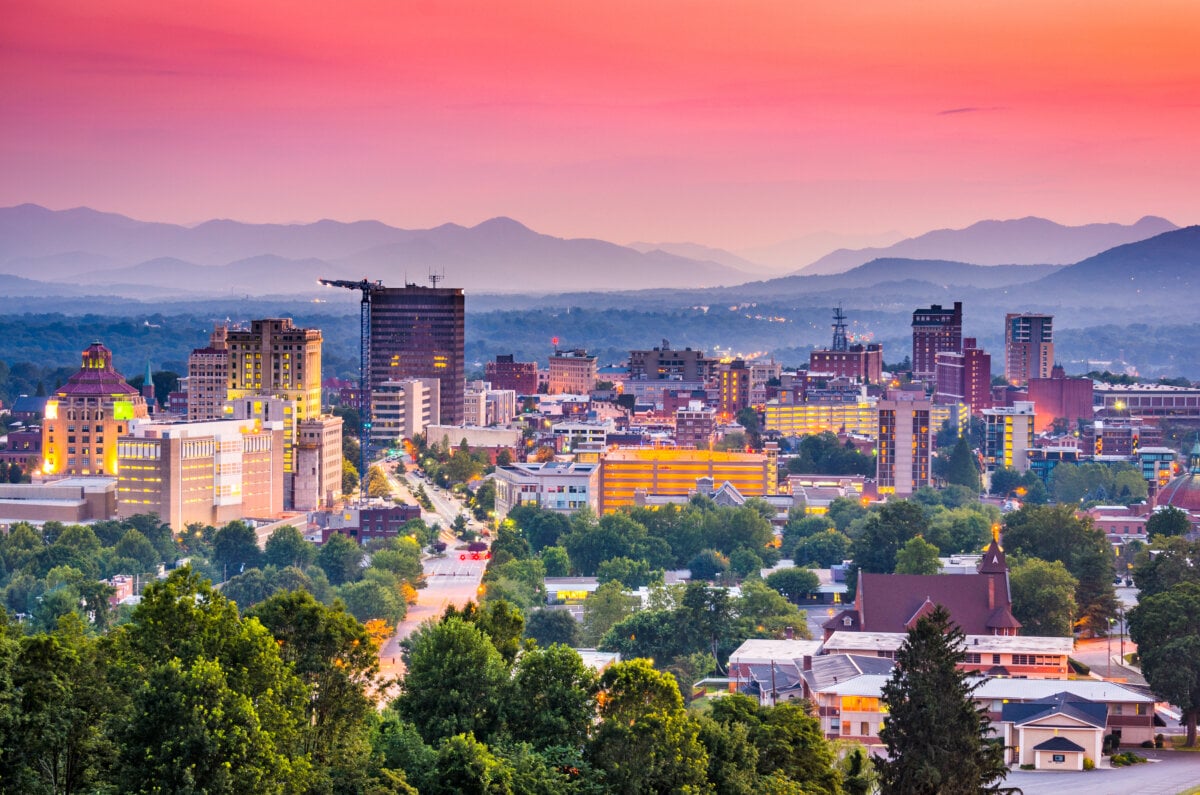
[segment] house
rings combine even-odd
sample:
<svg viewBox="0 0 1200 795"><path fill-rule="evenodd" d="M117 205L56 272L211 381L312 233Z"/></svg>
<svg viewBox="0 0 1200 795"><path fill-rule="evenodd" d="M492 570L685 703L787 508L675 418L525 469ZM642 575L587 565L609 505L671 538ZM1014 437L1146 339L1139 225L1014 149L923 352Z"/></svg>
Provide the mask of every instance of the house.
<svg viewBox="0 0 1200 795"><path fill-rule="evenodd" d="M1156 730L1154 723L1155 701L1152 696L1130 687L1107 681L1088 679L1061 681L1042 679L986 678L974 692L974 698L987 710L992 722L997 723L1001 720L1004 707L1009 704L1034 702L1059 693L1066 693L1074 697L1102 704L1106 707L1107 717L1105 727L1106 732L1116 735L1120 744L1137 746L1146 741L1153 740Z"/></svg>
<svg viewBox="0 0 1200 795"><path fill-rule="evenodd" d="M967 635L964 648L965 658L959 667L963 670L988 676L1033 679L1066 680L1069 672L1068 658L1073 649L1073 638L1064 637ZM893 659L907 637L907 633L861 632L832 632L823 644L822 654L844 654Z"/></svg>
<svg viewBox="0 0 1200 795"><path fill-rule="evenodd" d="M1032 765L1039 770L1083 770L1085 758L1100 761L1107 716L1107 706L1063 691L1053 695L1030 702L1005 704L1001 714L1001 729L1007 764Z"/></svg>
<svg viewBox="0 0 1200 795"><path fill-rule="evenodd" d="M930 613L940 604L948 609L954 622L968 635L1016 636L1022 624L1012 614L1006 558L998 540L994 539L985 551L976 574L934 575L912 575L864 573L859 574L854 607L839 612L823 625L826 639L835 632L869 632L902 633L914 627L918 619Z"/></svg>
<svg viewBox="0 0 1200 795"><path fill-rule="evenodd" d="M756 697L764 705L771 705L788 700L805 698L802 672L820 650L822 641L785 639L748 639L730 655L728 665L728 676L731 681L731 690Z"/></svg>
<svg viewBox="0 0 1200 795"><path fill-rule="evenodd" d="M850 738L869 744L879 743L878 733L883 721L883 711L880 693L872 688L881 687L890 675L894 662L889 658L843 654L831 654L812 658L810 665L803 670L804 695L816 708L822 731L827 738Z"/></svg>

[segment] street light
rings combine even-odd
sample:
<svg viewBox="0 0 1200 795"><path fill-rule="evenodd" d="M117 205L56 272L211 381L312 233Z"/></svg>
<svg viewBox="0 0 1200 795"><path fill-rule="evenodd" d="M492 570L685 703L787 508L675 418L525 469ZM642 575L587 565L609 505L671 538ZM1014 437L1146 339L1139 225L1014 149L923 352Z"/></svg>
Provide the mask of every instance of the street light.
<svg viewBox="0 0 1200 795"><path fill-rule="evenodd" d="M1107 639L1108 655L1107 653L1108 661L1108 678L1112 680L1112 663L1111 654L1112 648L1111 639L1113 628L1116 622L1115 618L1110 617L1107 619L1110 629Z"/></svg>

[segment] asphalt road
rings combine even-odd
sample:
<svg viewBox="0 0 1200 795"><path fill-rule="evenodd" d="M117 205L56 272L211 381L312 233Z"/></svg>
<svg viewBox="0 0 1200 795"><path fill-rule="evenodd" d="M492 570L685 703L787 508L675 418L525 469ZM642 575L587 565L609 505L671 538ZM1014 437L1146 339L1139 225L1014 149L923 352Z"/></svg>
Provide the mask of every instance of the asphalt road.
<svg viewBox="0 0 1200 795"><path fill-rule="evenodd" d="M1200 784L1200 753L1133 749L1135 753L1157 761L1124 768L1101 768L1086 772L1041 772L1012 770L1006 778L1005 785L1020 787L1025 795L1176 795Z"/></svg>

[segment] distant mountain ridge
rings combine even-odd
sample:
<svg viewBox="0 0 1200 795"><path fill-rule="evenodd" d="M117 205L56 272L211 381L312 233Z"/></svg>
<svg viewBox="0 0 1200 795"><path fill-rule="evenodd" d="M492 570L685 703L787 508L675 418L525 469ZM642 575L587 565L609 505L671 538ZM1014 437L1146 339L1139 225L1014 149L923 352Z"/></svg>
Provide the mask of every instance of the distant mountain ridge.
<svg viewBox="0 0 1200 795"><path fill-rule="evenodd" d="M242 292L255 288L256 275L244 267L220 273L211 270L273 256L272 265L285 270L283 288L291 291L311 284L314 273L337 277L382 279L385 283L424 282L430 271L445 272L448 284L499 292L520 290L554 292L567 288L607 290L637 284L648 287L731 284L746 280L750 274L714 262L692 259L660 251L642 252L600 240L558 238L538 233L511 219L498 217L469 228L452 223L425 230L406 230L373 221L347 223L325 220L309 224L249 224L226 220L208 221L193 227L141 221L85 208L56 211L29 204L0 209L0 272L41 280L81 279L89 283L105 283L114 271L144 279L147 283L206 292ZM238 274L244 277L239 283L219 283ZM286 272L288 261L297 263L294 274Z"/></svg>
<svg viewBox="0 0 1200 795"><path fill-rule="evenodd" d="M795 272L800 275L825 275L844 272L874 259L895 258L962 261L984 266L1042 264L1060 265L1074 263L1114 247L1147 239L1179 228L1171 222L1155 216L1145 216L1132 225L1100 223L1077 226L1065 226L1042 218L1032 217L1010 220L984 220L962 229L935 230L882 248L838 249Z"/></svg>

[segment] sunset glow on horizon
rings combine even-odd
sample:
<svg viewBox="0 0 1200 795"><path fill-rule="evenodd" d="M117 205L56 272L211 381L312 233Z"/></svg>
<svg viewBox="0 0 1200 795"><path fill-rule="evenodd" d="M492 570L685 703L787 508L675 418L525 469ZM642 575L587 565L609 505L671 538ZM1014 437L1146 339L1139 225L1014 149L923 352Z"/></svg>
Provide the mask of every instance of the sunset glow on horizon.
<svg viewBox="0 0 1200 795"><path fill-rule="evenodd" d="M0 206L33 201L56 209L84 205L148 220L194 222L218 216L256 222L376 219L408 229L508 215L543 233L614 240L691 241L737 250L819 231L916 233L985 219L1040 215L1069 225L1161 215L1179 224L1197 223L1200 113L1200 5L1181 2L793 3L354 2L346 3L221 2L197 4L37 2L9 4L0 27L0 172Z"/></svg>

